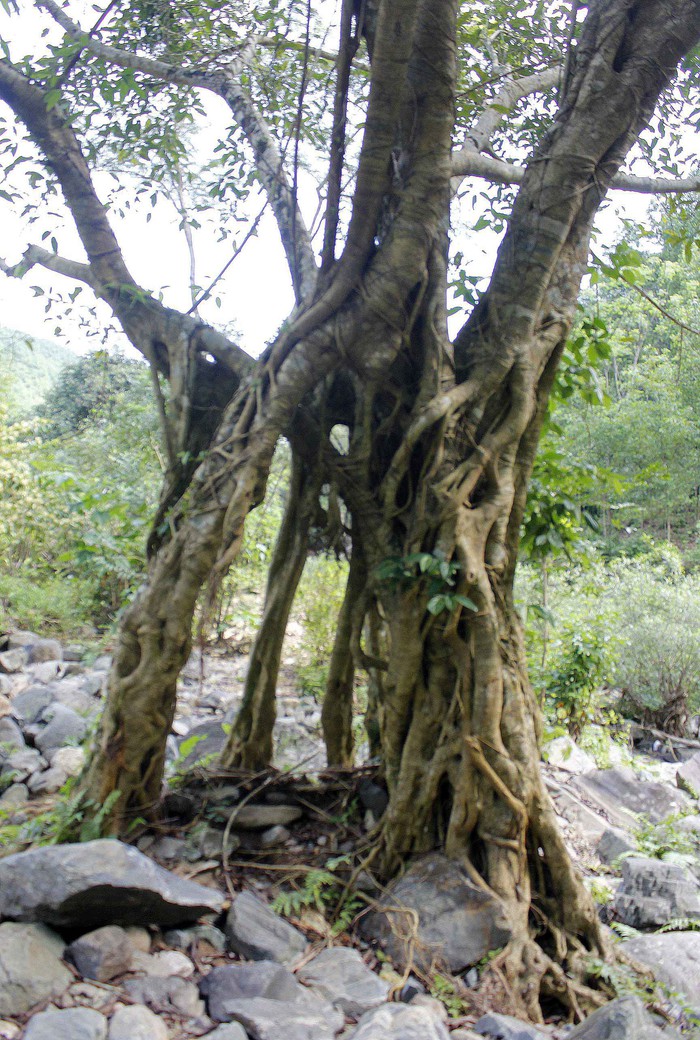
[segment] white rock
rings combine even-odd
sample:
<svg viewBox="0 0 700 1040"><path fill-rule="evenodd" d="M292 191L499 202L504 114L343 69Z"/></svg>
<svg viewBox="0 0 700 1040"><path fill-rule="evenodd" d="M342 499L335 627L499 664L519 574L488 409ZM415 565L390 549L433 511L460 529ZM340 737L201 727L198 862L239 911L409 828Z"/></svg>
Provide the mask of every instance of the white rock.
<svg viewBox="0 0 700 1040"><path fill-rule="evenodd" d="M175 950L166 950L151 954L147 954L140 951L135 951L131 966L135 970L141 970L152 976L166 977L176 975L186 978L190 977L194 972L194 966L191 960L182 952Z"/></svg>
<svg viewBox="0 0 700 1040"><path fill-rule="evenodd" d="M109 1025L108 1040L169 1040L169 1033L163 1021L151 1011L143 1005L133 1005L120 1008L112 1017Z"/></svg>
<svg viewBox="0 0 700 1040"><path fill-rule="evenodd" d="M563 770L578 775L590 772L597 768L595 760L583 750L568 736L561 736L544 744L542 750L543 757L546 762Z"/></svg>

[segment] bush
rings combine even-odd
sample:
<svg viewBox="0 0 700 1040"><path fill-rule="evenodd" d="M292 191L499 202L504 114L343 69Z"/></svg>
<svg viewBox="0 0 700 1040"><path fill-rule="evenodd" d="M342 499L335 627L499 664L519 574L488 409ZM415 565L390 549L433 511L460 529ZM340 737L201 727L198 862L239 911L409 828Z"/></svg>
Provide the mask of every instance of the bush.
<svg viewBox="0 0 700 1040"><path fill-rule="evenodd" d="M593 617L586 628L571 624L563 626L559 635L552 645L552 661L545 676L546 692L546 703L551 717L566 725L572 737L576 740L584 727L596 717L598 702L597 694L603 684L609 681L614 665L613 639L605 619Z"/></svg>

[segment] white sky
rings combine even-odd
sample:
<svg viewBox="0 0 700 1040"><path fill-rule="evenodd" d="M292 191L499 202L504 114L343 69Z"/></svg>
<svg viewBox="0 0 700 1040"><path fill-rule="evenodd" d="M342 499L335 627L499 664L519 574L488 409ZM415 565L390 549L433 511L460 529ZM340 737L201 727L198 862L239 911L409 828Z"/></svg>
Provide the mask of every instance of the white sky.
<svg viewBox="0 0 700 1040"><path fill-rule="evenodd" d="M251 354L258 354L290 312L293 298L282 250L272 216L266 214L260 223L258 236L251 239L216 290L223 304L219 310L212 301L200 310L203 318L215 325L234 321L238 340ZM145 210L131 211L124 220L113 221L127 264L137 281L151 291L162 291L164 302L184 311L189 307L188 256L176 211L160 201L147 224ZM60 319L57 312L45 313L46 296L36 297L30 286L53 287L67 293L74 287L67 280L35 268L21 281L0 276L0 325L52 339L59 323L65 332L60 341L80 353L100 342L89 338L74 318ZM22 15L9 17L0 10L0 36L11 42L13 56L35 52L43 46L40 35L43 24L26 0L21 1ZM0 255L9 263L17 262L26 246L40 237L35 227L30 227L5 203L0 201ZM197 281L204 286L221 269L233 250L231 240L218 245L212 228L194 232L198 260ZM649 199L617 192L599 221L605 239L611 242L620 231L616 213L643 220ZM485 277L490 273L499 239L487 229L458 244L470 261L470 273ZM210 156L210 147L227 121L228 109L216 99L206 106L211 124L198 140L201 151L196 157L204 163ZM60 253L79 260L85 258L76 234L69 223L63 226L46 218L38 224L57 236ZM301 184L300 201L308 220L312 217L318 199L309 178ZM93 332L100 333L111 317L104 306L96 318L88 318ZM96 184L101 197L106 200L109 190L109 176L97 175ZM247 206L252 219L263 202L258 197ZM87 303L91 294L87 288L80 297Z"/></svg>

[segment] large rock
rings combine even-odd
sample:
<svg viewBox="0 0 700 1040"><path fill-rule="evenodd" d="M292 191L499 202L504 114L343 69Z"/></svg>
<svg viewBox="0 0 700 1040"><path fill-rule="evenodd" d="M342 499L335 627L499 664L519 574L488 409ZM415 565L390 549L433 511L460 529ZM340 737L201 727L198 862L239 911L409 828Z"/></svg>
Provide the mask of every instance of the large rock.
<svg viewBox="0 0 700 1040"><path fill-rule="evenodd" d="M501 903L472 883L464 869L457 863L438 853L432 853L415 862L401 878L390 886L378 909L365 919L363 930L368 937L379 940L393 961L402 967L413 961L425 971L438 964L453 973L459 973L478 961L492 950L501 948L510 940L511 932Z"/></svg>
<svg viewBox="0 0 700 1040"><path fill-rule="evenodd" d="M280 1027L283 1023L285 1040L331 1040L343 1025L344 1016L330 1005L300 985L291 973L273 962L264 961L256 964L229 965L214 969L200 982L200 990L207 999L209 1016L219 1022L237 1021L257 1040L280 1040Z"/></svg>
<svg viewBox="0 0 700 1040"><path fill-rule="evenodd" d="M197 920L203 913L222 910L223 900L219 893L193 882L182 879L157 865L134 848L114 840L104 839L81 844L41 847L0 859L0 919L43 922L61 927L94 928L107 924L152 924L173 925Z"/></svg>
<svg viewBox="0 0 700 1040"><path fill-rule="evenodd" d="M345 947L337 947L325 950L298 971L298 978L321 996L342 1010L345 1014L356 1018L386 1001L390 987L389 983L370 970L356 950Z"/></svg>
<svg viewBox="0 0 700 1040"><path fill-rule="evenodd" d="M686 811L692 807L691 800L681 791L665 784L651 781L642 781L631 768L619 767L614 769L598 770L572 779L571 786L588 801L605 813L612 825L629 830L635 828L637 816L644 815L653 823L660 822L672 814Z"/></svg>
<svg viewBox="0 0 700 1040"><path fill-rule="evenodd" d="M700 751L691 757L680 766L676 773L676 779L678 787L689 794L696 799L700 798Z"/></svg>
<svg viewBox="0 0 700 1040"><path fill-rule="evenodd" d="M588 753L584 751L568 736L561 736L547 742L542 746L542 758L550 765L574 774L585 774L596 770L596 762Z"/></svg>
<svg viewBox="0 0 700 1040"><path fill-rule="evenodd" d="M35 740L36 746L45 754L53 749L78 744L83 740L87 731L87 722L72 709L61 704L54 703L42 713L41 720L48 724L37 733Z"/></svg>
<svg viewBox="0 0 700 1040"><path fill-rule="evenodd" d="M584 1021L567 1034L567 1040L673 1040L674 1037L679 1039L679 1034L674 1030L660 1029L646 1010L641 1000L634 996L626 996L613 1001L597 1010Z"/></svg>
<svg viewBox="0 0 700 1040"><path fill-rule="evenodd" d="M160 977L146 977L126 980L123 985L124 990L135 1002L149 1006L158 1011L173 1010L190 1017L198 1017L204 1015L204 1005L199 996L199 990L195 983L178 976Z"/></svg>
<svg viewBox="0 0 700 1040"><path fill-rule="evenodd" d="M274 912L264 903L248 891L242 891L234 901L227 916L225 931L229 946L233 951L246 958L254 960L269 960L285 965L292 965L305 953L308 943L303 934Z"/></svg>
<svg viewBox="0 0 700 1040"><path fill-rule="evenodd" d="M126 931L115 925L108 925L85 934L70 944L66 951L66 956L76 967L83 977L102 982L106 982L130 969L134 951Z"/></svg>
<svg viewBox="0 0 700 1040"><path fill-rule="evenodd" d="M658 934L641 935L625 942L622 947L626 953L651 969L655 977L675 991L682 993L696 1010L700 1012L700 932L690 931Z"/></svg>
<svg viewBox="0 0 700 1040"><path fill-rule="evenodd" d="M30 724L36 721L45 709L53 702L53 693L47 686L36 684L28 687L15 696L12 702L12 714L25 724Z"/></svg>
<svg viewBox="0 0 700 1040"><path fill-rule="evenodd" d="M18 924L6 922L0 925L0 1015L18 1015L27 1011L36 1004L59 995L73 982L73 976L61 959L65 945L59 936L41 924Z"/></svg>
<svg viewBox="0 0 700 1040"><path fill-rule="evenodd" d="M19 647L14 649L8 650L0 653L0 672L7 674L14 674L21 671L25 665L27 660L27 652L22 648Z"/></svg>
<svg viewBox="0 0 700 1040"><path fill-rule="evenodd" d="M596 852L602 863L612 866L624 855L634 852L635 848L625 831L615 828L607 828L602 835L596 847Z"/></svg>
<svg viewBox="0 0 700 1040"><path fill-rule="evenodd" d="M52 661L63 661L63 650L61 645L56 639L40 638L28 647L28 664L34 664Z"/></svg>
<svg viewBox="0 0 700 1040"><path fill-rule="evenodd" d="M615 894L615 909L622 922L636 928L648 928L660 926L675 918L700 918L700 886L690 873L681 866L659 860L634 857L624 860L622 870L622 881Z"/></svg>
<svg viewBox="0 0 700 1040"><path fill-rule="evenodd" d="M474 1027L474 1032L479 1035L500 1040L549 1040L550 1035L529 1023L525 1023L509 1015L489 1013L479 1018Z"/></svg>
<svg viewBox="0 0 700 1040"><path fill-rule="evenodd" d="M108 1040L168 1040L169 1034L164 1022L153 1012L141 1004L119 1008L112 1017L109 1026Z"/></svg>
<svg viewBox="0 0 700 1040"><path fill-rule="evenodd" d="M62 1010L50 1009L39 1013L31 1018L23 1035L24 1040L105 1040L108 1026L106 1018L96 1010L84 1007L77 1007Z"/></svg>
<svg viewBox="0 0 700 1040"><path fill-rule="evenodd" d="M444 1023L435 1017L428 1009L418 1006L398 1004L386 1004L381 1007L367 1013L359 1021L356 1029L348 1035L348 1040L449 1040L450 1035Z"/></svg>

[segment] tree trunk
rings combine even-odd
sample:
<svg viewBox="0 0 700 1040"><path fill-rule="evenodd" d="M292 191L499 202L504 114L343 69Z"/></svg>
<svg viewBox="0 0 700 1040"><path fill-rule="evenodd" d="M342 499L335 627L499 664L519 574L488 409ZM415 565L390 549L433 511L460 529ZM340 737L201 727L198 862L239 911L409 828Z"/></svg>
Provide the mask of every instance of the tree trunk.
<svg viewBox="0 0 700 1040"><path fill-rule="evenodd" d="M273 755L273 730L276 717L276 692L282 649L290 612L307 557L309 529L318 512L320 477L318 466L310 470L302 459L294 452L287 503L268 574L263 615L250 655L242 705L221 756L221 763L225 768L262 769L271 764Z"/></svg>

